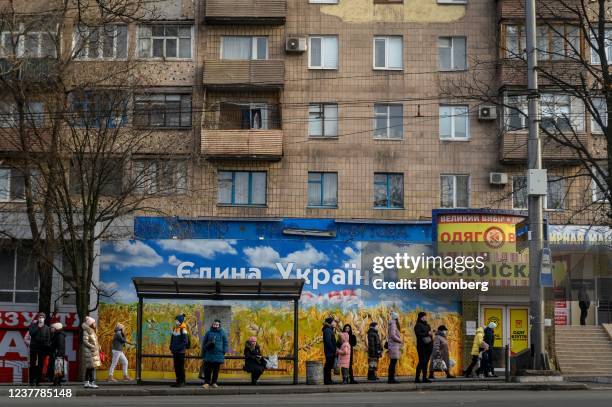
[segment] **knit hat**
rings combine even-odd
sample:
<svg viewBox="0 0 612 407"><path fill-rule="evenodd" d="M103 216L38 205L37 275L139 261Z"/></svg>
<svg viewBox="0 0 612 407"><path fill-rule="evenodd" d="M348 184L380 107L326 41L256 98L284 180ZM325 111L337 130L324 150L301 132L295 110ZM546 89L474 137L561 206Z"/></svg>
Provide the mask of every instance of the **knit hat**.
<svg viewBox="0 0 612 407"><path fill-rule="evenodd" d="M437 330L438 331L448 331L447 327L444 325L440 325Z"/></svg>
<svg viewBox="0 0 612 407"><path fill-rule="evenodd" d="M419 312L417 318L419 320L424 316L426 316L426 312Z"/></svg>
<svg viewBox="0 0 612 407"><path fill-rule="evenodd" d="M493 329L495 329L497 326L498 325L494 322L492 321L488 324L488 328Z"/></svg>
<svg viewBox="0 0 612 407"><path fill-rule="evenodd" d="M378 323L374 321L370 323L369 326L369 327L373 328L377 326L378 324Z"/></svg>
<svg viewBox="0 0 612 407"><path fill-rule="evenodd" d="M185 318L185 314L180 314L175 317L175 321L176 319L179 323L183 323Z"/></svg>
<svg viewBox="0 0 612 407"><path fill-rule="evenodd" d="M57 331L61 330L63 327L63 326L60 322L56 322L52 324L49 326Z"/></svg>
<svg viewBox="0 0 612 407"><path fill-rule="evenodd" d="M115 326L115 330L122 330L124 329L124 325L120 323L117 323L116 328Z"/></svg>
<svg viewBox="0 0 612 407"><path fill-rule="evenodd" d="M87 316L85 319L85 321L86 325L90 326L94 324L95 323L95 319L90 316Z"/></svg>
<svg viewBox="0 0 612 407"><path fill-rule="evenodd" d="M325 323L330 324L334 321L334 320L333 316L329 316L325 319Z"/></svg>
<svg viewBox="0 0 612 407"><path fill-rule="evenodd" d="M392 313L391 311L391 319L393 320L397 320L399 318L399 314L397 312L393 311Z"/></svg>

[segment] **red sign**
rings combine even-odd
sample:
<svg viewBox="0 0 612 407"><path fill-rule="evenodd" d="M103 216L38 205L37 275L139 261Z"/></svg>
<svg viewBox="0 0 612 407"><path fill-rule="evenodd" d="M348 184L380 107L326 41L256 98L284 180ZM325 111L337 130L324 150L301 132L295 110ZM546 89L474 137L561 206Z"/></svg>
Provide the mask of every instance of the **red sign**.
<svg viewBox="0 0 612 407"><path fill-rule="evenodd" d="M0 311L0 329L27 329L30 325L32 320L37 314L37 312L31 311ZM56 322L61 322L65 330L78 330L79 326L78 317L76 313L55 313L51 315L51 323Z"/></svg>

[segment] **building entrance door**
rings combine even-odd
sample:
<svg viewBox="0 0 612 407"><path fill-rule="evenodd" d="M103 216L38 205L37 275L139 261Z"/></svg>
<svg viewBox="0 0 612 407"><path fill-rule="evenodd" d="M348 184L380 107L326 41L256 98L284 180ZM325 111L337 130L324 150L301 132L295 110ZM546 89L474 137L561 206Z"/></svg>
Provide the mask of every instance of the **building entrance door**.
<svg viewBox="0 0 612 407"><path fill-rule="evenodd" d="M511 305L481 304L480 321L480 326L486 327L490 322L494 322L498 326L495 330L495 339L493 349L493 364L495 368L503 368L505 360L503 350L506 345L510 346L511 356L529 348L529 334L528 307L519 305Z"/></svg>

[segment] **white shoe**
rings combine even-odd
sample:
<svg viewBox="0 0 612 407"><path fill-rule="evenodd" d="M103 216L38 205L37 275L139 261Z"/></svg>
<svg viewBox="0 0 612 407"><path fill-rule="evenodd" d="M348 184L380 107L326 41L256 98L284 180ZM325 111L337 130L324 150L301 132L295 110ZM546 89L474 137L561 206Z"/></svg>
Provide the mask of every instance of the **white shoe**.
<svg viewBox="0 0 612 407"><path fill-rule="evenodd" d="M100 387L94 383L96 382L91 382L90 384L90 388L95 388L93 389Z"/></svg>
<svg viewBox="0 0 612 407"><path fill-rule="evenodd" d="M480 379L484 379L484 375L483 374L479 374L478 377Z"/></svg>
<svg viewBox="0 0 612 407"><path fill-rule="evenodd" d="M84 382L84 386L82 387L87 388L91 388L91 383L89 381L85 381L87 382Z"/></svg>
<svg viewBox="0 0 612 407"><path fill-rule="evenodd" d="M215 383L211 385L214 389L215 388L220 387Z"/></svg>

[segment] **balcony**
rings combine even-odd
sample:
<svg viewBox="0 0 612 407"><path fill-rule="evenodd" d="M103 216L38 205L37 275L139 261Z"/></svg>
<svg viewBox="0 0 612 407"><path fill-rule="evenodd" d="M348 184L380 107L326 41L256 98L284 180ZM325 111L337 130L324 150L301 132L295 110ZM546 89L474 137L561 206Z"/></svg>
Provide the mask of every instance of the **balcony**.
<svg viewBox="0 0 612 407"><path fill-rule="evenodd" d="M580 86L580 73L585 67L579 62L567 59L561 59L559 60L538 60L539 72L539 82L540 86L553 86L558 85L563 82ZM499 76L501 86L522 87L526 87L527 83L527 69L526 62L520 59L504 58L499 61Z"/></svg>
<svg viewBox="0 0 612 407"><path fill-rule="evenodd" d="M225 24L241 24L264 25L281 25L285 23L287 11L287 0L206 0L205 19L206 24L216 25Z"/></svg>
<svg viewBox="0 0 612 407"><path fill-rule="evenodd" d="M203 81L204 85L209 87L224 88L279 88L284 85L284 60L206 60L204 66L204 70Z"/></svg>
<svg viewBox="0 0 612 407"><path fill-rule="evenodd" d="M508 164L522 162L526 162L527 158L527 146L528 134L525 132L505 132L502 136L501 144L500 148L501 152L501 161ZM575 150L569 147L560 145L550 138L547 138L545 134L541 134L542 142L542 160L549 162L561 162L569 164L573 164L579 162L579 158ZM577 140L573 144L578 145L581 143L591 150L589 134L583 133L576 136Z"/></svg>
<svg viewBox="0 0 612 407"><path fill-rule="evenodd" d="M556 0L536 0L536 7L538 11L538 18L575 19L579 16L570 10L580 6L579 5L580 0L571 0L563 2ZM498 18L502 20L524 20L525 16L525 0L497 0L497 8Z"/></svg>
<svg viewBox="0 0 612 407"><path fill-rule="evenodd" d="M202 154L208 159L249 159L269 161L276 161L282 159L283 149L283 131L277 129L255 130L251 129L229 130L215 130L203 129L201 147Z"/></svg>
<svg viewBox="0 0 612 407"><path fill-rule="evenodd" d="M6 82L15 81L19 81L26 85L34 86L51 85L55 83L59 76L58 69L58 64L57 60L48 58L34 58L12 59L0 58L0 75Z"/></svg>

